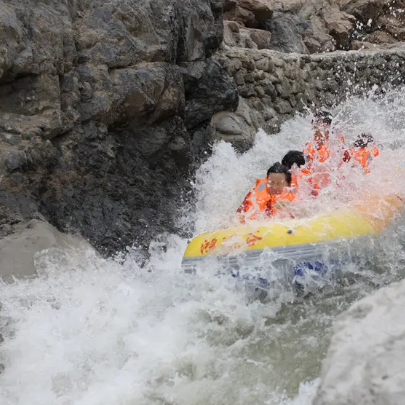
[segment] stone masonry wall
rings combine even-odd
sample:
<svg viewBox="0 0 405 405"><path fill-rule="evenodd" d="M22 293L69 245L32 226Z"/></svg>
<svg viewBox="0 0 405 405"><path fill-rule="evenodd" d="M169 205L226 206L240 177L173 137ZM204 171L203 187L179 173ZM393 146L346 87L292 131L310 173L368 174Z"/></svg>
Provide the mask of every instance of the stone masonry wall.
<svg viewBox="0 0 405 405"><path fill-rule="evenodd" d="M354 51L350 52L338 51L330 53L311 55L279 53L275 51L230 47L224 46L217 58L236 83L239 93L239 104L236 112L221 112L214 115L211 122L214 139L222 139L232 142L240 151L250 147L259 128L269 133L277 132L283 122L298 113L321 105L331 107L351 95L361 95L373 89L377 95L392 86L403 83L405 79L405 46L390 50L372 51Z"/></svg>

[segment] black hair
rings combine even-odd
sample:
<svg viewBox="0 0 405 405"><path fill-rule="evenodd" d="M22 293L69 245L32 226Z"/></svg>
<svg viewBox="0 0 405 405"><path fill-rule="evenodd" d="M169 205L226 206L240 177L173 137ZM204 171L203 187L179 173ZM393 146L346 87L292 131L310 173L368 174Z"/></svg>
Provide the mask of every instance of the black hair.
<svg viewBox="0 0 405 405"><path fill-rule="evenodd" d="M312 123L323 123L327 125L331 125L332 123L332 114L325 110L316 110L314 113L314 118L312 121Z"/></svg>
<svg viewBox="0 0 405 405"><path fill-rule="evenodd" d="M281 162L281 163L289 169L291 169L294 164L295 164L299 167L304 166L306 162L305 160L304 153L301 151L295 150L291 150L287 152L287 153L283 158Z"/></svg>
<svg viewBox="0 0 405 405"><path fill-rule="evenodd" d="M353 144L354 147L363 148L367 147L368 144L374 142L374 138L371 134L367 133L363 133L359 135Z"/></svg>
<svg viewBox="0 0 405 405"><path fill-rule="evenodd" d="M284 173L287 181L288 185L290 185L292 178L291 174L288 168L289 167L287 167L279 162L275 162L268 170L267 173L267 177L272 173Z"/></svg>

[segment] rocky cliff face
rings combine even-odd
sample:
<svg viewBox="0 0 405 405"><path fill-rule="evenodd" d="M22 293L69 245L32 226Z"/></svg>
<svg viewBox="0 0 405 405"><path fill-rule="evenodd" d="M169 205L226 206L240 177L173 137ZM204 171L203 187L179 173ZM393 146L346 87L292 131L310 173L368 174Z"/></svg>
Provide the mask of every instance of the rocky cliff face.
<svg viewBox="0 0 405 405"><path fill-rule="evenodd" d="M0 2L0 161L2 176L0 186L0 201L2 208L3 235L12 231L9 224L34 217L38 211L61 230L78 230L99 247L113 251L129 244L138 237L141 243L144 235L173 229L173 215L182 196L179 190L187 190L190 160L194 152L204 145L207 127L213 114L227 109L235 110L238 102L237 88L221 66L211 58L223 39L222 2L215 0L141 0L52 0L40 3L27 0Z"/></svg>

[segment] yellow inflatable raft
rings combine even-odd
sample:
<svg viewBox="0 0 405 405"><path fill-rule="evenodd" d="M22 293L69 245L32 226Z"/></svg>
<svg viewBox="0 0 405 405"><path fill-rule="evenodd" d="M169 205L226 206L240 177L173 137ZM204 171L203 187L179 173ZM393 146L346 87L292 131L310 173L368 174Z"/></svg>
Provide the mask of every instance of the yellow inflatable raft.
<svg viewBox="0 0 405 405"><path fill-rule="evenodd" d="M402 210L404 206L404 199L397 195L389 195L384 197L378 196L372 196L349 207L338 209L334 212L305 219L294 219L282 221L269 221L256 225L246 225L202 234L197 236L188 244L183 259L183 268L189 269L202 259L210 257L221 257L234 256L244 252L249 256L258 256L264 249L276 252L282 250L286 255L290 251L298 252L304 261L306 247L311 246L323 244L344 239L351 239L367 235L374 235L385 229Z"/></svg>

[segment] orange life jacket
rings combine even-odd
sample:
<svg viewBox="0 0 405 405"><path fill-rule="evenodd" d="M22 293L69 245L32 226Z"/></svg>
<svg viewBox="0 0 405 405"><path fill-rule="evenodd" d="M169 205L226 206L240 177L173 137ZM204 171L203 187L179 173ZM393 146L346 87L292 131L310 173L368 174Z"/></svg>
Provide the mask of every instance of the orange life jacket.
<svg viewBox="0 0 405 405"><path fill-rule="evenodd" d="M284 200L293 201L295 198L295 194L289 189L285 189L280 195L269 195L267 188L267 178L263 179L257 179L255 188L246 196L243 202L238 208L237 213L246 213L246 219L254 220L257 219L259 213L263 213L267 218L275 215L277 211L276 204L278 200Z"/></svg>
<svg viewBox="0 0 405 405"><path fill-rule="evenodd" d="M296 192L297 191L290 187L289 188L285 188L281 194L277 195L272 195L271 198L271 216L273 216L277 214L281 214L284 217L293 218L293 215L285 209L278 209L277 206L277 202L282 201L287 201L291 202L295 200L296 196Z"/></svg>
<svg viewBox="0 0 405 405"><path fill-rule="evenodd" d="M249 203L248 209L244 212L247 212L256 208L260 212L264 212L269 201L270 196L267 190L267 178L262 179L256 179L256 185L248 199L248 205Z"/></svg>
<svg viewBox="0 0 405 405"><path fill-rule="evenodd" d="M322 163L326 161L330 156L330 150L324 142L321 146L318 146L316 142L314 140L313 142L309 142L307 143L303 152L309 161L309 165L313 161L317 161Z"/></svg>
<svg viewBox="0 0 405 405"><path fill-rule="evenodd" d="M328 146L329 141L325 140L319 147L318 145L317 136L319 132L317 132L314 137L313 141L307 143L303 152L309 161L310 166L312 161L316 160L321 163L325 162L329 158L331 154L331 150ZM338 135L337 138L344 147L345 144L345 139L342 135Z"/></svg>
<svg viewBox="0 0 405 405"><path fill-rule="evenodd" d="M298 172L299 173L296 173L292 174L292 179L290 188L291 188L293 193L297 193L299 189L299 183L303 181L309 183L312 188L311 194L314 195L318 195L318 191L315 191L320 189L319 185L315 182L310 170L307 168L300 168Z"/></svg>
<svg viewBox="0 0 405 405"><path fill-rule="evenodd" d="M370 161L375 157L379 156L379 151L377 147L373 147L371 151L366 148L361 148L351 149L349 150L350 156L354 158L357 162L361 164L366 173L370 173L369 165Z"/></svg>

